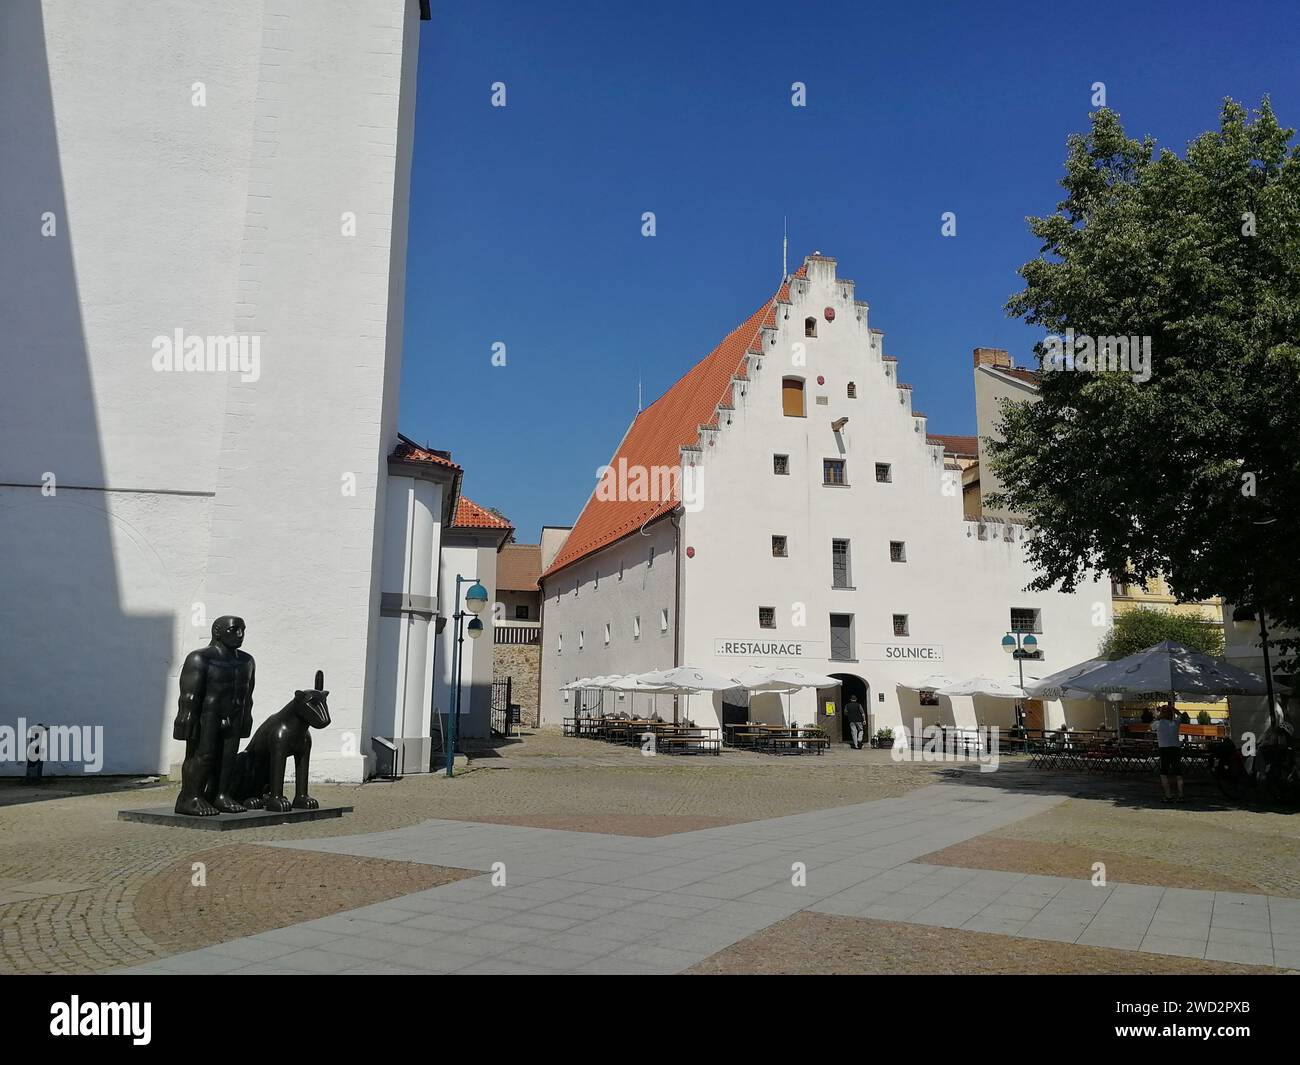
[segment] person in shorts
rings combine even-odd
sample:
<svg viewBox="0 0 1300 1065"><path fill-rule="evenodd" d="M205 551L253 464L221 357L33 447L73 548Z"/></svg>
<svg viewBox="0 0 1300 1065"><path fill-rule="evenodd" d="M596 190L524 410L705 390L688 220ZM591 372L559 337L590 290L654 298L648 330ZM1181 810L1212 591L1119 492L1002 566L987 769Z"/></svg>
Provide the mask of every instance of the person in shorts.
<svg viewBox="0 0 1300 1065"><path fill-rule="evenodd" d="M1161 708L1153 726L1157 739L1160 764L1159 773L1166 803L1175 801L1171 786L1171 777L1177 781L1177 801L1182 802L1184 798L1184 786L1181 768L1181 748L1180 723L1172 704L1167 704Z"/></svg>

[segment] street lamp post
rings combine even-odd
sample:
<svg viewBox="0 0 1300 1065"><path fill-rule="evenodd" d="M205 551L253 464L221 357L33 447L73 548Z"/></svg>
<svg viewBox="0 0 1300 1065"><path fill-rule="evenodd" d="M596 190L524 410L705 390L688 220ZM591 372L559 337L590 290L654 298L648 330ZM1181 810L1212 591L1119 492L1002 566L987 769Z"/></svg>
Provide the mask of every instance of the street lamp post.
<svg viewBox="0 0 1300 1065"><path fill-rule="evenodd" d="M1019 685L1022 691L1024 687L1023 661L1027 659L1037 659L1039 655L1038 641L1033 634L1023 634L1019 631L1009 632L1002 638L1001 645L1004 651L1011 654L1017 662L1019 675ZM1028 732L1023 698L1017 700L1017 722L1025 729L1026 739ZM1045 720L1042 725L1045 732Z"/></svg>
<svg viewBox="0 0 1300 1065"><path fill-rule="evenodd" d="M487 589L475 578L464 578L458 574L456 578L456 590L454 604L457 608L452 616L456 624L453 648L453 673L454 692L446 739L446 777L454 777L454 758L456 746L461 695L461 670L463 663L463 653L461 647L465 634L462 628L465 617L471 617L467 629L469 639L477 639L483 634L484 626L478 615L485 609L488 599ZM461 609L461 584L471 584L465 595L464 609Z"/></svg>
<svg viewBox="0 0 1300 1065"><path fill-rule="evenodd" d="M1264 610L1251 607L1238 607L1233 610L1233 626L1239 633L1250 634L1253 629L1253 624L1258 614L1259 631L1263 656L1270 726L1275 726L1277 722L1274 700L1274 690L1268 646L1269 640Z"/></svg>

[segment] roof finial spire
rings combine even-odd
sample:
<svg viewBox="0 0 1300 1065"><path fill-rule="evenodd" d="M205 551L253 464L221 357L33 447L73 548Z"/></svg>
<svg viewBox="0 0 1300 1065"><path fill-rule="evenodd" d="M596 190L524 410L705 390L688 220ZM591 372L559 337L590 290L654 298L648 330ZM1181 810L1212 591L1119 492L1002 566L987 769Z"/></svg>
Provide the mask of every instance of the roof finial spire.
<svg viewBox="0 0 1300 1065"><path fill-rule="evenodd" d="M640 371L638 373L638 414L642 413L642 383Z"/></svg>
<svg viewBox="0 0 1300 1065"><path fill-rule="evenodd" d="M783 282L788 276L788 220L786 216L783 216L783 257L782 276Z"/></svg>

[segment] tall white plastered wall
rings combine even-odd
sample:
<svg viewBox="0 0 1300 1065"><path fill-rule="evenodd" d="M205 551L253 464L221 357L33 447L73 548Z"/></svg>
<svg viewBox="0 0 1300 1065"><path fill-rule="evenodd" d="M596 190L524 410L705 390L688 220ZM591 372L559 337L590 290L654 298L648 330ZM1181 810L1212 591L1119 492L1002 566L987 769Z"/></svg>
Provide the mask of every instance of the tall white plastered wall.
<svg viewBox="0 0 1300 1065"><path fill-rule="evenodd" d="M255 720L277 710L324 669L334 724L314 737L313 776L361 780L373 701L385 466L396 432L408 188L419 22L417 0L152 0L105 0L89 5L17 1L0 5L0 137L6 210L0 213L0 308L7 385L0 395L0 598L17 624L0 644L0 724L17 718L103 727L105 773L165 772L181 755L170 735L182 655L207 643L210 620L227 612L246 618L246 648L257 660ZM255 337L259 360L245 372L157 369L178 329L182 338Z"/></svg>

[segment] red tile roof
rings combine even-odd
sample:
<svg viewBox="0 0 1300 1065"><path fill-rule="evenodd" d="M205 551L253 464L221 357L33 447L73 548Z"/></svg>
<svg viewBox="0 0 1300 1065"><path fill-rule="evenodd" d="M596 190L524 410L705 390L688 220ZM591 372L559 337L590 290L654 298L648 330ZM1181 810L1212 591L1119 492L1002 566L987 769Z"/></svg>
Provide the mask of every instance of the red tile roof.
<svg viewBox="0 0 1300 1065"><path fill-rule="evenodd" d="M680 448L697 445L700 427L717 425L717 407L733 404L732 379L744 376L743 367L747 353L762 354L762 329L776 327L776 306L790 302L788 283L782 283L781 289L679 380L663 396L635 418L609 465L616 470L626 467L629 471L659 467L680 468ZM671 512L678 505L679 485L674 485L673 498L657 500L624 499L598 500L593 492L559 553L543 576L548 576L634 532L650 522ZM806 263L792 277L806 279Z"/></svg>
<svg viewBox="0 0 1300 1065"><path fill-rule="evenodd" d="M499 529L506 530L513 529L511 523L472 501L462 494L458 500L452 526L466 528Z"/></svg>
<svg viewBox="0 0 1300 1065"><path fill-rule="evenodd" d="M390 457L396 460L414 462L425 462L446 467L459 472L463 472L461 467L450 459L450 453L423 448L404 437L399 437L399 442L393 450Z"/></svg>
<svg viewBox="0 0 1300 1065"><path fill-rule="evenodd" d="M945 454L957 455L965 457L978 457L978 437L974 435L927 434L927 443L934 444L941 444L944 448Z"/></svg>
<svg viewBox="0 0 1300 1065"><path fill-rule="evenodd" d="M1019 367L996 366L989 364L982 364L987 369L999 374L1003 374L1035 387L1039 386L1039 372Z"/></svg>
<svg viewBox="0 0 1300 1065"><path fill-rule="evenodd" d="M497 560L496 586L498 590L521 591L537 591L541 567L541 549L539 544L508 544L501 550Z"/></svg>

